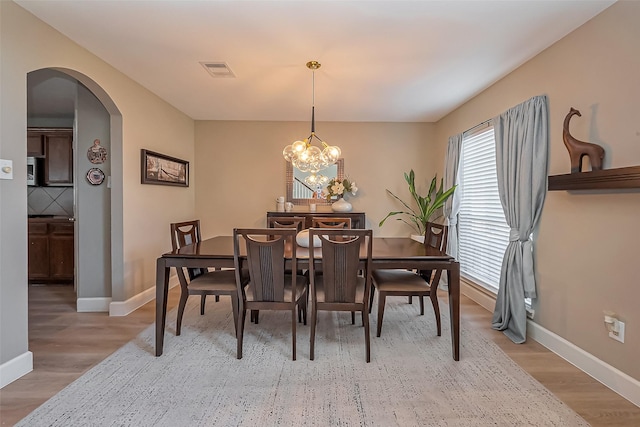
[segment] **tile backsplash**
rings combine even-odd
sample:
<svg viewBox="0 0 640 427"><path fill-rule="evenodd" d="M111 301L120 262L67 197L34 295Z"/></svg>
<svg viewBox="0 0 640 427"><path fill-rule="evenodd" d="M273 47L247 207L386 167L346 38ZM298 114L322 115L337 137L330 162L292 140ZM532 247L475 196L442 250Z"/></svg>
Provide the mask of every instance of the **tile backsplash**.
<svg viewBox="0 0 640 427"><path fill-rule="evenodd" d="M28 215L55 215L73 217L74 213L73 196L73 187L28 187Z"/></svg>

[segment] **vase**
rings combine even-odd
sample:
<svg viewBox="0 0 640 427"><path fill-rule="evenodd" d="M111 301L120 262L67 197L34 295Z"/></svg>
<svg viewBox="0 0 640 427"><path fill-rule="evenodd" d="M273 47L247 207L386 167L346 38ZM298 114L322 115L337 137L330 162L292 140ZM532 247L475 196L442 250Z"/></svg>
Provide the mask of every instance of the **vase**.
<svg viewBox="0 0 640 427"><path fill-rule="evenodd" d="M352 205L343 198L339 198L338 200L331 205L332 211L337 212L350 212L352 209Z"/></svg>

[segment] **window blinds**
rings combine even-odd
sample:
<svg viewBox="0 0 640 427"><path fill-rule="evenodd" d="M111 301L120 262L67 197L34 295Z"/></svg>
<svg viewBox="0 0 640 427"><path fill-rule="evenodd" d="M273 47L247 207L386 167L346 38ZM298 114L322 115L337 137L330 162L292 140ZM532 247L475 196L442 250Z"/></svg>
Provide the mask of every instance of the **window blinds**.
<svg viewBox="0 0 640 427"><path fill-rule="evenodd" d="M494 132L492 127L463 138L461 162L461 179L462 197L459 215L459 258L462 275L494 292L498 290L502 261L509 237L509 228L506 223L498 192L496 166Z"/></svg>

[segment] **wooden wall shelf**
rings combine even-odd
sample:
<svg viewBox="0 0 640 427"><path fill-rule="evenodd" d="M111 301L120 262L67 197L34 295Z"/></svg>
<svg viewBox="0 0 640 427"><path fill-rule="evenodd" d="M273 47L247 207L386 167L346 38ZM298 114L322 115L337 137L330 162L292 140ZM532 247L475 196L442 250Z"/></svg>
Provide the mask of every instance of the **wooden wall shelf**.
<svg viewBox="0 0 640 427"><path fill-rule="evenodd" d="M627 189L640 188L640 166L629 167L577 173L551 176L548 177L548 191L567 190L588 190L611 189Z"/></svg>

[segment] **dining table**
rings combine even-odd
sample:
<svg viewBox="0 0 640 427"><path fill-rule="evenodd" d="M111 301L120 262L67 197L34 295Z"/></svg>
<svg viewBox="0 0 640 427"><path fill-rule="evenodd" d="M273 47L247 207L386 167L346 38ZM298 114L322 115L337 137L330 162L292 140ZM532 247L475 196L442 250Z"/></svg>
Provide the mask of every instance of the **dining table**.
<svg viewBox="0 0 640 427"><path fill-rule="evenodd" d="M452 354L455 361L459 361L460 309L460 267L455 258L438 249L423 244L408 237L373 237L372 269L389 269L446 270L448 281L447 292L448 292L451 333ZM156 270L156 340L155 356L162 356L163 350L170 272L170 268L234 268L234 245L232 236L216 236L180 248L164 254L157 259ZM309 258L309 248L299 246L295 249L298 268L306 269ZM246 257L242 247L239 257ZM363 247L362 258L367 258ZM437 292L437 282L432 290ZM320 252L320 247L312 249Z"/></svg>

